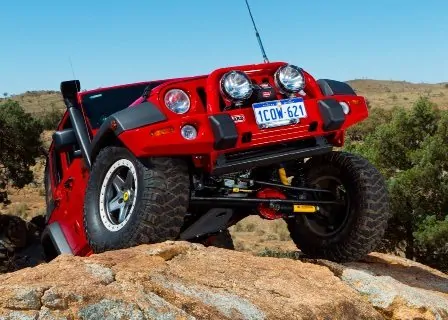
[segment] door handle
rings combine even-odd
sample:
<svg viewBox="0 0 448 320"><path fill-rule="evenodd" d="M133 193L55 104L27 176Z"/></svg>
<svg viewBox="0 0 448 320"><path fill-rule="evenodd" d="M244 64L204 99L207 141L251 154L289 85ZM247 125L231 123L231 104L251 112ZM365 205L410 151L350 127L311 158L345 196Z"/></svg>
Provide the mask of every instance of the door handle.
<svg viewBox="0 0 448 320"><path fill-rule="evenodd" d="M64 183L64 188L67 189L72 189L72 187L74 179L73 177L69 177Z"/></svg>

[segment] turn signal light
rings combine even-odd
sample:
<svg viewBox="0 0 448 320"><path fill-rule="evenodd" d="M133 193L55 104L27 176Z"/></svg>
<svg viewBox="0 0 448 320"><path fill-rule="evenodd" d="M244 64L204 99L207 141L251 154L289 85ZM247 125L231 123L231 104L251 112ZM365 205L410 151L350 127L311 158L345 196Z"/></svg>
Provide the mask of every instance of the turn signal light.
<svg viewBox="0 0 448 320"><path fill-rule="evenodd" d="M160 129L152 131L151 131L150 135L152 136L156 136L156 137L172 133L174 132L174 128L172 127L168 127Z"/></svg>

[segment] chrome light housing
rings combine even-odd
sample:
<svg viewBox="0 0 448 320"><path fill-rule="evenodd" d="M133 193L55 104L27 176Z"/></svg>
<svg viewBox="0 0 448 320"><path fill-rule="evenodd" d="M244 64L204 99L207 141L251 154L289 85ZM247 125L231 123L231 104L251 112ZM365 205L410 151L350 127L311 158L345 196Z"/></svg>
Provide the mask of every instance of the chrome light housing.
<svg viewBox="0 0 448 320"><path fill-rule="evenodd" d="M180 89L171 89L165 94L164 101L168 109L177 114L183 114L189 111L190 107L190 99L186 92Z"/></svg>
<svg viewBox="0 0 448 320"><path fill-rule="evenodd" d="M252 95L253 91L252 83L248 76L244 72L238 71L231 71L223 75L220 82L221 86L221 90L224 94L226 96L232 100L243 100L247 99Z"/></svg>
<svg viewBox="0 0 448 320"><path fill-rule="evenodd" d="M342 107L344 114L346 115L350 112L350 108L348 104L345 102L339 102Z"/></svg>
<svg viewBox="0 0 448 320"><path fill-rule="evenodd" d="M282 93L295 93L301 91L305 86L305 78L302 69L296 66L288 64L279 68L276 72L274 77L276 85Z"/></svg>
<svg viewBox="0 0 448 320"><path fill-rule="evenodd" d="M197 135L198 133L195 127L187 124L181 128L181 134L184 139L189 140L193 140L197 138Z"/></svg>

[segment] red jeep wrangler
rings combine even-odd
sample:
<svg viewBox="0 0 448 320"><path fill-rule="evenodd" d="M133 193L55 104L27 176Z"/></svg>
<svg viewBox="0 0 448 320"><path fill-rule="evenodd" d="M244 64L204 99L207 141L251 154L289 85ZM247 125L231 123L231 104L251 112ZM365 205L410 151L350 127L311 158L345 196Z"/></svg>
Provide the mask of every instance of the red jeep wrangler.
<svg viewBox="0 0 448 320"><path fill-rule="evenodd" d="M368 161L356 155L332 150L343 145L345 129L368 117L367 102L345 83L332 80L316 80L301 68L282 62L258 64L217 69L208 75L187 78L156 81L81 92L79 80L61 82L61 90L67 110L53 137L46 169L47 224L42 240L49 259L60 253L82 255L168 240L183 240L231 248L232 243L228 228L249 215L255 214L267 219L285 219L292 239L305 255L337 261L357 260L373 250L385 231L389 214L387 190L382 176Z"/></svg>

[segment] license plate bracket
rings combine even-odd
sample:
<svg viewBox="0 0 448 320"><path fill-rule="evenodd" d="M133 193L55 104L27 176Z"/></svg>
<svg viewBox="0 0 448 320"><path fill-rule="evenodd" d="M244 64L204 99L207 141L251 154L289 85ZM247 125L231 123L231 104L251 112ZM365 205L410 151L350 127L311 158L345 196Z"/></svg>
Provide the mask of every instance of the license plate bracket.
<svg viewBox="0 0 448 320"><path fill-rule="evenodd" d="M304 99L300 97L279 100L254 103L252 106L257 124L260 129L264 129L269 128L294 124L299 123L301 118L306 118L307 114L305 106Z"/></svg>

